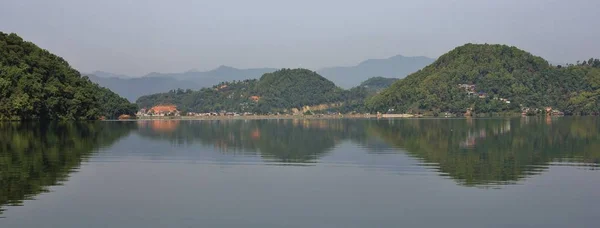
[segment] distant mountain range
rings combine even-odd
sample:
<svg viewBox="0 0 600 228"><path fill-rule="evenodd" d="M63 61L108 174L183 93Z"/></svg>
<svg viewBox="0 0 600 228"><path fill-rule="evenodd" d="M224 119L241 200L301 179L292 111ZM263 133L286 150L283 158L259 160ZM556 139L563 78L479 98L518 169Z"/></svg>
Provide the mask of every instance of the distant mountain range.
<svg viewBox="0 0 600 228"><path fill-rule="evenodd" d="M350 88L358 85L362 82L372 77L403 78L406 76L419 70L435 61L435 59L421 56L415 57L409 57L398 55L385 59L370 59L362 62L356 66L344 67L337 67L325 68L317 71L318 73L332 81L342 88Z"/></svg>
<svg viewBox="0 0 600 228"><path fill-rule="evenodd" d="M180 88L185 89L196 89L202 87L194 81L178 80L171 77L149 77L131 78L109 77L101 77L94 75L87 75L91 81L109 89L132 102L135 102L138 97L145 95L164 92L174 89Z"/></svg>
<svg viewBox="0 0 600 228"><path fill-rule="evenodd" d="M208 87L212 86L221 82L237 80L256 79L262 76L263 74L273 72L279 69L274 68L261 68L239 69L233 67L225 66L220 66L213 70L203 72L194 70L182 73L155 73L157 72L150 73L143 77L171 77L180 80L188 80L195 81L199 83L204 87Z"/></svg>
<svg viewBox="0 0 600 228"><path fill-rule="evenodd" d="M242 69L238 69L231 67L221 66L213 70L204 72L196 71L191 71L180 73L157 73L153 72L141 77L132 77L99 71L87 75L91 81L108 88L133 102L138 98L144 95L166 92L175 89L199 89L205 87L210 87L221 82L227 81L251 79L256 79L266 73L276 71L276 69L270 68Z"/></svg>
<svg viewBox="0 0 600 228"><path fill-rule="evenodd" d="M256 79L260 78L263 74L276 71L277 69L269 68L239 69L227 66L221 66L213 70L203 72L194 70L181 73L150 73L141 77L134 77L101 71L96 71L88 75L91 81L108 88L133 102L138 98L144 95L166 92L175 89L199 89L205 87L210 87L221 82L237 80ZM355 66L345 67L334 67L321 69L317 72L326 78L332 81L338 86L346 89L357 86L362 82L372 77L377 76L392 78L402 78L409 74L418 70L433 62L435 60L427 57L407 57L399 55L385 59L369 59Z"/></svg>
<svg viewBox="0 0 600 228"><path fill-rule="evenodd" d="M98 77L107 78L134 78L136 77L126 75L111 73L112 72L99 71L95 71L86 75L93 75Z"/></svg>

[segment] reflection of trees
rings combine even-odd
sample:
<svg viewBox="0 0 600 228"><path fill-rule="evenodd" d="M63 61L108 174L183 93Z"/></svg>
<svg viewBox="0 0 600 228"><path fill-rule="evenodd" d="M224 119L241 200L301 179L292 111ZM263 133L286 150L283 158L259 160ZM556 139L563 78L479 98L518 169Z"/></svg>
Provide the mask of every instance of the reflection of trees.
<svg viewBox="0 0 600 228"><path fill-rule="evenodd" d="M78 168L82 160L91 154L97 148L107 146L129 133L136 125L131 122L95 122L46 124L30 123L0 122L0 205L19 205L24 200L29 199L38 194L47 191L49 186L56 185L67 179L69 174Z"/></svg>
<svg viewBox="0 0 600 228"><path fill-rule="evenodd" d="M395 146L403 148L410 154L423 160L427 163L437 163L440 171L468 186L486 184L500 184L513 182L528 175L538 173L547 167L550 162L567 160L588 163L600 163L600 122L594 118L561 118L549 122L542 119L514 119L510 120L492 119L477 119L473 120L455 119L412 119L389 121L379 121L372 125L373 131L387 142ZM469 143L466 147L465 142Z"/></svg>
<svg viewBox="0 0 600 228"><path fill-rule="evenodd" d="M145 137L167 140L176 144L184 144L199 143L205 145L212 145L223 153L242 153L260 155L268 161L299 163L314 162L344 140L350 140L364 148L370 153L388 152L391 146L404 149L411 155L428 164L437 164L439 171L467 186L512 183L524 177L541 172L553 161L571 161L592 164L600 164L600 122L593 118L558 118L549 120L536 118L514 119L416 119L374 120L260 120L253 121L235 120L209 121L187 121L176 124L161 124L147 123L140 126L140 134ZM177 126L167 131L153 126Z"/></svg>
<svg viewBox="0 0 600 228"><path fill-rule="evenodd" d="M258 153L266 159L281 162L291 162L295 163L312 162L324 155L342 140L351 137L359 137L365 133L362 128L356 129L363 125L347 124L348 120L285 119L287 120L262 120L246 121L242 120L188 121L181 123L173 132L158 131L150 126L156 125L150 123L140 127L140 134L147 137L167 139L174 143L182 144L198 142L205 145L212 145L225 153Z"/></svg>

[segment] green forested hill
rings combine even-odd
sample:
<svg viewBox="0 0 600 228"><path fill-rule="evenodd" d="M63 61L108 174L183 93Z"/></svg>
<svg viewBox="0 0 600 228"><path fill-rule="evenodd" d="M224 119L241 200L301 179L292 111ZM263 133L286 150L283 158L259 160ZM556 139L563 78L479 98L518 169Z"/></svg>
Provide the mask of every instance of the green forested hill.
<svg viewBox="0 0 600 228"><path fill-rule="evenodd" d="M258 103L263 103L275 108L297 108L308 105L314 105L323 104L340 101L341 89L337 87L334 83L312 71L305 69L283 69L275 72L264 74L257 83L256 94L262 98Z"/></svg>
<svg viewBox="0 0 600 228"><path fill-rule="evenodd" d="M376 77L372 77L363 82L358 86L363 87L364 87L371 91L378 92L389 87L390 86L395 82L399 80L398 78L394 78Z"/></svg>
<svg viewBox="0 0 600 228"><path fill-rule="evenodd" d="M87 77L81 77L80 73L72 68L64 59L38 47L33 43L24 41L17 34L7 34L0 32L0 119L98 119L101 115L112 119L122 114L133 114L138 107L108 90L90 82Z"/></svg>
<svg viewBox="0 0 600 228"><path fill-rule="evenodd" d="M517 48L504 45L474 44L468 44L457 48L442 56L432 64L419 71L396 82L390 87L367 101L367 107L373 111L385 111L419 113L433 113L446 112L463 113L469 108L480 113L518 111L523 107L542 108L548 106L559 109L568 114L594 114L600 111L598 102L600 74L600 61L591 59L591 63L562 67L549 65L547 61ZM461 88L459 84L473 85L474 89L470 93L465 88ZM507 99L510 103L501 100L501 98Z"/></svg>
<svg viewBox="0 0 600 228"><path fill-rule="evenodd" d="M205 88L197 91L187 90L173 90L167 93L162 93L139 97L137 104L141 107L150 107L161 104L175 104L182 111L205 112L224 111L247 112L261 113L276 112L315 105L337 103L354 104L362 103L367 94L364 89L342 90L333 83L312 71L304 69L282 69L275 72L265 74L258 80L251 80L224 82L209 88Z"/></svg>

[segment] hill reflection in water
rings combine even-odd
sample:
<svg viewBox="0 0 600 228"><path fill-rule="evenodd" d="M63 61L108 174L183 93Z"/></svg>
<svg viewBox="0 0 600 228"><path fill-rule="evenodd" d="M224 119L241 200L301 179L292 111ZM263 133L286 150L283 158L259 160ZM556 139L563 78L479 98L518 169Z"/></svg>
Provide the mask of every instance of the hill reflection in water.
<svg viewBox="0 0 600 228"><path fill-rule="evenodd" d="M49 191L49 187L66 182L72 173L78 171L81 163L89 159L103 163L103 157L118 158L126 164L146 161L144 155L163 161L198 159L200 155L218 159L210 161L230 161L234 158L253 158L241 161L250 161L259 165L330 166L354 166L370 169L382 169L392 173L417 172L441 176L452 179L462 186L486 187L519 183L527 178L546 172L550 166L566 166L587 169L597 169L600 162L600 131L599 121L592 117L580 118L563 118L469 119L396 119L362 120L337 119L237 120L194 121L167 120L143 121L67 123L42 124L38 123L0 123L0 214L6 205L19 205L41 193ZM96 153L102 147L103 154Z"/></svg>
<svg viewBox="0 0 600 228"><path fill-rule="evenodd" d="M94 153L98 148L111 146L115 142L135 129L135 124L131 122L90 122L68 123L52 123L48 124L36 123L0 122L0 214L4 205L18 206L22 204L23 200L31 199L36 195L47 191L50 186L59 185L67 180L70 174L78 169L81 163Z"/></svg>
<svg viewBox="0 0 600 228"><path fill-rule="evenodd" d="M213 146L215 150L225 154L259 156L266 162L274 162L280 164L315 164L330 153L344 153L335 149L341 143L347 141L356 145L369 154L392 153L407 154L421 161L420 165L456 180L459 184L467 186L509 184L544 171L551 165L566 165L596 168L600 160L600 147L599 122L594 118L516 118L514 119L427 119L335 120L303 119L281 120L253 120L183 121L179 123L167 122L159 124L151 122L139 124L139 133L144 137L160 140L167 140L174 144L185 145L201 144L207 146ZM154 126L177 126L174 130L165 131ZM364 161L352 161L359 165Z"/></svg>

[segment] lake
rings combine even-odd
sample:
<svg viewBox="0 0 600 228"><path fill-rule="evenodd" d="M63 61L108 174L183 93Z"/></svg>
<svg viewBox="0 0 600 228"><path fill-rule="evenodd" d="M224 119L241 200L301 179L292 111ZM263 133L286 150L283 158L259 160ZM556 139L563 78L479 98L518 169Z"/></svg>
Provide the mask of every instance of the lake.
<svg viewBox="0 0 600 228"><path fill-rule="evenodd" d="M322 227L597 227L600 210L600 120L595 117L524 117L507 119L314 119L181 121L177 120L58 123L53 124L0 122L0 227Z"/></svg>

